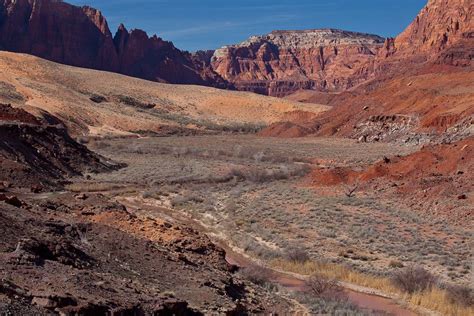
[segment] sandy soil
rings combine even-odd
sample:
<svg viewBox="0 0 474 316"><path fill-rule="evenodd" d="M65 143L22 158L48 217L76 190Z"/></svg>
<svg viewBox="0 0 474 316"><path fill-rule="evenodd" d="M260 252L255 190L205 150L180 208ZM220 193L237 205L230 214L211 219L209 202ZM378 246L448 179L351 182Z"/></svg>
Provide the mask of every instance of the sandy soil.
<svg viewBox="0 0 474 316"><path fill-rule="evenodd" d="M248 124L265 125L282 119L284 115L296 111L318 113L327 109L324 105L304 104L292 101L258 95L250 93L229 91L197 86L171 85L146 81L110 73L65 66L27 55L0 52L0 102L11 103L16 106L20 106L35 114L47 111L60 118L77 134L124 134L141 130L159 131L162 125L174 125L205 128L212 124L231 125ZM91 101L91 97L96 97L96 102Z"/></svg>
<svg viewBox="0 0 474 316"><path fill-rule="evenodd" d="M474 154L474 138L473 137L450 144L425 146L419 151L405 157L399 156L387 157L376 163L357 169L349 167L331 168L316 168L310 176L312 184L317 188L323 186L341 187L348 186L360 186L359 190L373 191L382 196L390 195L397 199L406 203L414 210L464 227L471 227L473 223L474 162L472 158Z"/></svg>

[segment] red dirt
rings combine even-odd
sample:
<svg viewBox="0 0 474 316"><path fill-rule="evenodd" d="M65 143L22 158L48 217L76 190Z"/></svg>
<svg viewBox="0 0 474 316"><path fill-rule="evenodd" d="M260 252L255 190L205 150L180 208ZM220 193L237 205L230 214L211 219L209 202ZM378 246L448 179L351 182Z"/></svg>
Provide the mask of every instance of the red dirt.
<svg viewBox="0 0 474 316"><path fill-rule="evenodd" d="M474 208L470 207L472 203L474 188L474 136L452 144L432 145L424 147L419 151L405 157L390 157L367 167L359 172L346 167L327 169L315 169L310 176L312 186L334 186L359 184L361 190L376 192L380 198L392 193L412 207L423 212L433 213L447 217L458 223L466 225L469 221L462 222L467 219L471 219L474 214Z"/></svg>
<svg viewBox="0 0 474 316"><path fill-rule="evenodd" d="M320 183L328 185L335 185L343 183L353 183L357 181L367 182L379 178L386 178L394 180L419 180L424 177L435 174L441 176L448 176L458 171L466 169L465 172L473 168L473 160L469 158L474 156L474 138L470 138L453 144L446 145L426 146L421 150L411 155L404 157L398 157L390 158L388 162L382 161L370 166L362 171L354 171L348 168L322 169L315 170L312 174L313 183Z"/></svg>
<svg viewBox="0 0 474 316"><path fill-rule="evenodd" d="M473 91L474 72L465 70L461 71L453 69L448 70L444 69L441 73L437 72L428 74L404 75L389 80L375 81L360 87L352 92L346 92L333 96L329 104L333 108L317 117L313 122L312 127L317 130L317 135L324 136L331 135L346 136L353 136L356 131L356 126L367 123L371 117L397 115L413 118L416 123L413 128L413 132L429 132L434 131L441 133L464 119L474 115L474 95ZM309 95L308 100L315 101Z"/></svg>
<svg viewBox="0 0 474 316"><path fill-rule="evenodd" d="M258 133L258 136L267 137L294 138L303 137L316 131L312 128L312 123L316 118L319 114L298 110L285 113L283 117L281 122L277 122L269 126Z"/></svg>
<svg viewBox="0 0 474 316"><path fill-rule="evenodd" d="M40 122L36 117L29 113L21 109L15 108L8 104L0 104L0 121L7 121L11 122L11 121L31 124L38 125L40 125Z"/></svg>
<svg viewBox="0 0 474 316"><path fill-rule="evenodd" d="M302 137L309 134L311 130L305 127L292 122L278 122L280 123L275 123L264 129L258 133L258 136L267 137L293 138Z"/></svg>

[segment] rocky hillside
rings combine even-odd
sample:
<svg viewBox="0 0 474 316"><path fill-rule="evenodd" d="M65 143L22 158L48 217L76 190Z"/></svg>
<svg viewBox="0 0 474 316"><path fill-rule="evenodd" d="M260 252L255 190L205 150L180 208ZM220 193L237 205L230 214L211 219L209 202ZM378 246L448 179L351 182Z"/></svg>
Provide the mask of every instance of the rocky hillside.
<svg viewBox="0 0 474 316"><path fill-rule="evenodd" d="M154 216L135 215L136 210L113 201L101 194L47 193L48 198L41 197L42 194L18 195L13 192L5 192L8 199L5 203L0 201L0 229L2 236L0 243L0 315L230 315L279 314L292 309L291 303L282 297L278 297L251 283L235 273L237 268L226 263L224 251L211 242L207 236L184 225Z"/></svg>
<svg viewBox="0 0 474 316"><path fill-rule="evenodd" d="M0 184L5 182L21 186L30 186L35 188L44 187L51 187L56 188L61 187L61 181L68 177L79 175L85 172L95 172L113 170L120 166L90 151L84 146L78 143L71 138L64 127L60 125L52 125L42 121L23 110L0 103L0 163L2 167L0 171Z"/></svg>
<svg viewBox="0 0 474 316"><path fill-rule="evenodd" d="M138 30L128 31L122 24L113 37L106 20L100 11L87 6L81 7L74 6L61 1L49 0L0 0L0 49L16 52L27 53L57 62L75 66L116 72L149 80L162 82L207 85L226 88L227 84L216 74L210 69L194 62L191 55L178 49L170 42L165 41L156 36L149 37L144 31Z"/></svg>
<svg viewBox="0 0 474 316"><path fill-rule="evenodd" d="M237 45L227 46L215 51L211 62L214 70L240 90L249 91L276 96L283 96L301 89L311 89L323 91L338 91L345 90L356 85L359 81L353 76L357 68L376 56L383 45L384 41L380 36L329 29L320 30L292 31L276 31L263 36L255 36Z"/></svg>
<svg viewBox="0 0 474 316"><path fill-rule="evenodd" d="M301 103L243 92L222 90L208 87L165 84L143 80L108 72L73 67L59 64L29 55L5 52L0 52L0 92L0 102L7 103L26 110L40 117L45 116L44 110L60 119L67 126L70 133L75 136L91 134L96 136L113 135L137 135L144 132L167 134L232 131L250 130L282 120L290 113L299 111L316 114L327 109L326 106Z"/></svg>

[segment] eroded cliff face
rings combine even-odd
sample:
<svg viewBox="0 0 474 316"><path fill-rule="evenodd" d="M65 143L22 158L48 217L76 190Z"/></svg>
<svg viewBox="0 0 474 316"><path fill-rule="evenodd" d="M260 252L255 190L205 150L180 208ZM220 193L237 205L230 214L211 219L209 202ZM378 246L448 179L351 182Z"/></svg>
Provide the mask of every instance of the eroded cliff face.
<svg viewBox="0 0 474 316"><path fill-rule="evenodd" d="M191 54L177 49L173 44L155 36L150 37L141 30L128 31L122 24L115 35L111 34L106 20L100 12L90 7L78 7L56 0L0 0L0 49L30 54L69 65L116 72L153 81L214 86L220 88L232 88L275 96L285 96L299 90L314 90L322 92L335 92L346 91L370 80L382 81L403 74L413 74L427 71L434 65L465 67L471 65L474 58L474 24L473 20L474 4L472 0L431 0L406 30L395 39L384 39L379 36L331 29L299 31L276 31L263 36L255 36L240 44L227 46L215 51L204 51Z"/></svg>
<svg viewBox="0 0 474 316"><path fill-rule="evenodd" d="M336 92L345 91L369 80L382 80L404 74L413 74L421 72L429 72L439 65L462 67L471 66L474 58L474 2L470 0L430 0L413 22L405 31L395 38L383 39L377 36L329 29L302 31L276 31L264 36L253 37L240 44L223 47L215 52L212 61L213 69L227 80L231 82L240 90L247 90L275 96L284 96L299 90L313 90L327 92Z"/></svg>
<svg viewBox="0 0 474 316"><path fill-rule="evenodd" d="M105 18L99 11L90 7L79 7L55 0L0 0L0 49L16 52L31 54L53 61L75 66L115 72L149 80L172 83L195 84L227 87L224 81L207 66L195 62L189 53L180 51L170 42L165 41L156 36L149 37L144 31L136 30L128 31L122 24L113 38Z"/></svg>
<svg viewBox="0 0 474 316"><path fill-rule="evenodd" d="M76 7L60 1L18 0L0 0L0 48L11 51L32 54L40 57L75 66L114 71L118 70L118 60L113 43L111 34L105 19L99 11L89 7Z"/></svg>
<svg viewBox="0 0 474 316"><path fill-rule="evenodd" d="M300 89L312 89L324 91L339 91L347 89L358 83L358 78L350 78L360 66L376 56L383 45L384 41L380 36L329 29L322 30L294 31L276 31L264 36L256 36L238 45L227 46L215 51L212 61L213 69L225 79L234 84L237 89L278 96L283 96Z"/></svg>
<svg viewBox="0 0 474 316"><path fill-rule="evenodd" d="M114 42L116 47L119 58L119 72L131 76L138 77L149 80L173 83L205 84L205 80L200 76L199 72L195 69L191 59L187 58L185 54L176 48L171 42L165 41L156 36L149 37L144 31L135 29L128 32L125 27L121 24L114 38Z"/></svg>
<svg viewBox="0 0 474 316"><path fill-rule="evenodd" d="M305 101L318 102L325 99L333 107L308 125L320 135L334 135L355 137L364 140L401 140L409 142L446 141L453 141L472 136L472 125L474 114L473 72L474 48L474 2L470 0L430 0L404 32L394 39L387 39L377 55L354 72L353 76L366 80L355 89L329 97L312 93Z"/></svg>
<svg viewBox="0 0 474 316"><path fill-rule="evenodd" d="M436 60L440 63L445 63L455 65L469 65L473 59L474 37L474 20L473 16L474 8L474 2L471 0L430 0L411 24L398 36L386 46L385 56L395 56L399 58L406 58L417 56L429 60Z"/></svg>

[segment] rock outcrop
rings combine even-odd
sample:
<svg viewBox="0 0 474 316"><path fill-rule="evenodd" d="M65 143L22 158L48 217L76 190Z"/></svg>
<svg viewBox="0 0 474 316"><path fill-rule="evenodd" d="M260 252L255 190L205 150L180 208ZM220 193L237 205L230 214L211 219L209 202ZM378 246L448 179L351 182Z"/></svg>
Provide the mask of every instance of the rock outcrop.
<svg viewBox="0 0 474 316"><path fill-rule="evenodd" d="M382 53L382 57L410 58L417 57L421 60L434 60L440 63L445 63L453 65L468 65L472 62L474 54L474 21L473 17L474 9L474 2L467 0L430 0L410 25L398 36L394 39L388 39L385 45L385 49Z"/></svg>
<svg viewBox="0 0 474 316"><path fill-rule="evenodd" d="M67 177L80 175L84 172L90 172L109 171L121 167L90 151L84 146L78 143L70 137L66 129L60 125L51 125L40 122L37 118L21 109L14 108L9 105L0 104L0 166L0 184L5 181L24 186L31 186L39 184L46 187L58 188L62 186L61 181Z"/></svg>
<svg viewBox="0 0 474 316"><path fill-rule="evenodd" d="M264 36L255 36L240 44L223 47L215 52L211 62L214 70L240 90L246 90L276 96L284 96L299 90L313 90L327 92L336 92L345 91L371 79L381 80L403 74L414 74L422 72L431 72L432 67L443 66L467 67L471 65L474 58L474 2L467 0L430 0L410 26L396 38L383 39L377 36L329 29L323 30L295 31L276 31Z"/></svg>
<svg viewBox="0 0 474 316"><path fill-rule="evenodd" d="M213 69L225 79L233 83L238 90L243 90L276 96L284 96L301 89L310 89L322 91L338 91L345 90L357 84L359 80L353 76L356 70L370 59L374 58L383 46L384 39L379 36L331 29L324 29L320 30L294 31L276 31L263 36L255 36L240 44L231 46L226 46L215 51L212 61Z"/></svg>
<svg viewBox="0 0 474 316"><path fill-rule="evenodd" d="M195 61L190 54L179 50L170 42L165 41L156 36L149 37L144 31L138 30L127 31L122 24L113 38L105 18L100 11L87 6L79 7L55 0L0 0L0 49L10 51L30 54L61 63L74 66L109 71L160 82L207 85L227 88L225 82L209 68Z"/></svg>
<svg viewBox="0 0 474 316"><path fill-rule="evenodd" d="M355 78L369 80L353 90L328 97L317 94L304 96L315 103L325 98L333 108L319 117L308 126L318 130L317 134L348 136L369 141L401 141L419 143L460 140L472 135L472 118L474 114L473 72L474 48L474 5L473 1L457 0L430 0L404 32L394 39L387 39L383 47L374 58L359 68L354 74ZM388 121L384 118L393 118Z"/></svg>
<svg viewBox="0 0 474 316"><path fill-rule="evenodd" d="M466 67L471 65L474 58L474 3L469 0L431 0L406 30L396 38L383 39L379 36L331 29L296 31L275 31L263 36L254 36L241 44L226 46L215 51L202 51L192 54L177 49L172 43L155 36L149 37L143 30L128 31L122 24L113 36L103 15L97 10L86 6L79 7L55 0L0 0L0 49L30 54L69 65L116 72L149 80L171 83L195 84L249 91L275 96L285 96L300 90L314 90L324 92L336 92L345 91L371 79L392 77L400 73L419 73L421 64L426 68L434 65Z"/></svg>

